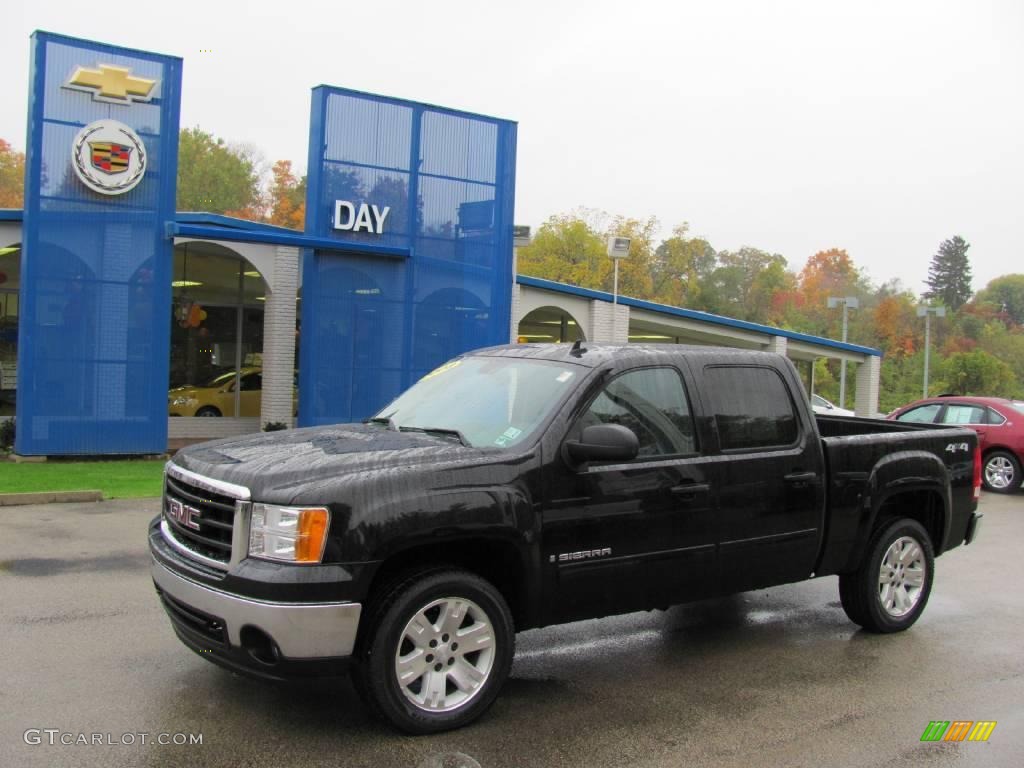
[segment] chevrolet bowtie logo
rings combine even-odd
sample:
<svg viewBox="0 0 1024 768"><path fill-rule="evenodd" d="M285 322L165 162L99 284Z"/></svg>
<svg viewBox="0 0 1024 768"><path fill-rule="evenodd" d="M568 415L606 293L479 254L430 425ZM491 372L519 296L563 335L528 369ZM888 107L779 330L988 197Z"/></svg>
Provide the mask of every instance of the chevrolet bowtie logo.
<svg viewBox="0 0 1024 768"><path fill-rule="evenodd" d="M90 69L83 67L77 67L65 85L67 88L91 93L94 100L128 105L134 102L146 102L151 100L157 80L131 76L129 68L103 64L99 64L97 69Z"/></svg>

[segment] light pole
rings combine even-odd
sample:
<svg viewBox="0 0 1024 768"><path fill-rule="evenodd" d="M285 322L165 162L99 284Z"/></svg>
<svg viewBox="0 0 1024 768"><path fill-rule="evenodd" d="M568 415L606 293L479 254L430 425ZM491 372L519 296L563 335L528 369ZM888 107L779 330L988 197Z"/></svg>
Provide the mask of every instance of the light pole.
<svg viewBox="0 0 1024 768"><path fill-rule="evenodd" d="M855 297L829 297L827 303L828 308L833 309L842 304L843 310L842 341L846 344L848 333L848 309L859 309L859 300ZM845 409L846 369L846 360L844 356L841 360L839 407Z"/></svg>
<svg viewBox="0 0 1024 768"><path fill-rule="evenodd" d="M932 314L938 317L944 317L946 313L945 307L919 307L916 314L920 317L925 317L925 328L926 332L925 341L925 353L923 383L923 397L928 398L929 371L930 357L930 318Z"/></svg>
<svg viewBox="0 0 1024 768"><path fill-rule="evenodd" d="M617 319L618 315L617 308L619 261L628 256L631 239L623 237L609 236L607 242L607 253L614 263L613 292L613 306L612 333L613 341L617 341ZM627 333L627 344L628 342L628 331Z"/></svg>

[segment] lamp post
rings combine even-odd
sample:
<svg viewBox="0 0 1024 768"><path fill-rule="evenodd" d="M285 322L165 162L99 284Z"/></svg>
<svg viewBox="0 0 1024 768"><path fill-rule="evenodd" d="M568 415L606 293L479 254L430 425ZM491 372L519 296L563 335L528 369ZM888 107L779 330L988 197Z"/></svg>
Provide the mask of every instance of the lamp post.
<svg viewBox="0 0 1024 768"><path fill-rule="evenodd" d="M923 397L928 398L929 371L930 357L930 318L932 314L938 317L944 317L946 314L946 308L941 307L919 307L917 311L917 316L925 318L925 353L923 383Z"/></svg>
<svg viewBox="0 0 1024 768"><path fill-rule="evenodd" d="M833 309L841 304L843 308L842 324L842 341L846 344L848 333L848 309L859 309L859 300L855 297L829 297L827 303L828 308ZM841 360L839 407L845 409L846 371L846 360L844 356Z"/></svg>
<svg viewBox="0 0 1024 768"><path fill-rule="evenodd" d="M613 306L612 331L613 341L615 341L617 336L617 319L618 315L617 308L619 260L629 257L628 256L631 239L623 237L609 236L607 242L607 253L614 263L613 292ZM628 331L627 333L627 344L628 342Z"/></svg>

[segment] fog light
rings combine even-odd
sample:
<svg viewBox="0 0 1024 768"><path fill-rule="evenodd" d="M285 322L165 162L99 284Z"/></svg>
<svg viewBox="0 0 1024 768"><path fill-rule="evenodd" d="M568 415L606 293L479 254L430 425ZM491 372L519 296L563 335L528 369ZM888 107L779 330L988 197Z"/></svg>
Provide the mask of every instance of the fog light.
<svg viewBox="0 0 1024 768"><path fill-rule="evenodd" d="M329 524L329 511L324 508L296 508L257 503L253 504L250 527L249 556L271 560L306 564L319 563L323 555Z"/></svg>

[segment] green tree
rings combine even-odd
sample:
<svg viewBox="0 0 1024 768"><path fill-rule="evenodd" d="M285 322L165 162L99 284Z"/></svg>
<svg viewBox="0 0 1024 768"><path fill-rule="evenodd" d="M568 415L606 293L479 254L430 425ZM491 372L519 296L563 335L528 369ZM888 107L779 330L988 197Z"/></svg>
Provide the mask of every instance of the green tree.
<svg viewBox="0 0 1024 768"><path fill-rule="evenodd" d="M702 238L688 237L688 224L684 223L673 228L672 236L664 240L655 250L651 263L652 285L652 299L664 304L695 309L703 309L702 287L709 278L717 263L716 253L708 241Z"/></svg>
<svg viewBox="0 0 1024 768"><path fill-rule="evenodd" d="M787 263L784 257L752 247L744 247L734 252L722 251L717 254L718 266L711 274L703 290L704 303L708 311L746 320L765 321L771 306L771 301L775 291L785 290L796 281L787 280Z"/></svg>
<svg viewBox="0 0 1024 768"><path fill-rule="evenodd" d="M22 208L24 204L24 191L25 157L23 153L14 151L10 144L4 140L0 138L0 208Z"/></svg>
<svg viewBox="0 0 1024 768"><path fill-rule="evenodd" d="M962 395L973 395L1011 397L1017 395L1018 383L1009 365L983 350L975 350L952 355L943 362L940 370L944 391Z"/></svg>
<svg viewBox="0 0 1024 768"><path fill-rule="evenodd" d="M1024 326L1024 274L1008 274L994 279L977 295L976 302L992 304L998 312L1002 313L1010 323L1020 326Z"/></svg>
<svg viewBox="0 0 1024 768"><path fill-rule="evenodd" d="M930 289L923 295L928 299L941 301L945 306L954 311L959 310L971 297L971 269L967 255L970 245L958 235L942 242L937 253L933 256L926 283Z"/></svg>
<svg viewBox="0 0 1024 768"><path fill-rule="evenodd" d="M179 157L177 191L177 210L221 213L253 219L263 219L263 203L260 193L260 176L256 153L250 149L226 144L223 140L196 127L181 131L179 139Z"/></svg>

